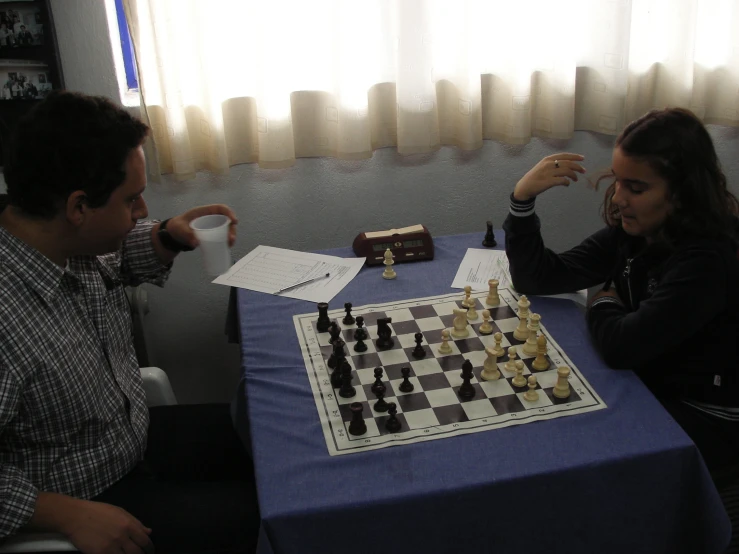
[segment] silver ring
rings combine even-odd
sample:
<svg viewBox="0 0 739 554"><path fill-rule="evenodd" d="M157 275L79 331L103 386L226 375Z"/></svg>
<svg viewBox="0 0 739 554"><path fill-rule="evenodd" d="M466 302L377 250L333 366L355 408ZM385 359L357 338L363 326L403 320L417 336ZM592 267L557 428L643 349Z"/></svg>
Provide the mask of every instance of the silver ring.
<svg viewBox="0 0 739 554"><path fill-rule="evenodd" d="M554 164L555 168L559 169L559 162L558 160L554 160Z"/></svg>

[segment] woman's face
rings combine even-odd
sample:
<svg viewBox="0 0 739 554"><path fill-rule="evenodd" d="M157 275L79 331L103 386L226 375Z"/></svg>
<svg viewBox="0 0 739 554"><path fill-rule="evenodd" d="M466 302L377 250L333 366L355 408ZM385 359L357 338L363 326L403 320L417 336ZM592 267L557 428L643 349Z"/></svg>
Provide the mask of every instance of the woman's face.
<svg viewBox="0 0 739 554"><path fill-rule="evenodd" d="M612 170L616 180L612 203L618 207L623 230L628 234L634 236L644 236L650 241L661 228L672 208L668 195L668 182L657 174L647 162L626 155L617 147L613 151L612 164Z"/></svg>

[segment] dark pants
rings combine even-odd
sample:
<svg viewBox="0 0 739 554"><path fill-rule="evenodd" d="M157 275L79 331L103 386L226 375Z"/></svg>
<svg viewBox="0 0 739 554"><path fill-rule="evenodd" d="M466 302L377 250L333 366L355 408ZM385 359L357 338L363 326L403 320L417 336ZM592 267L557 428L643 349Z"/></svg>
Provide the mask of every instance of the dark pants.
<svg viewBox="0 0 739 554"><path fill-rule="evenodd" d="M227 404L156 406L150 409L151 420L144 462L93 500L120 506L152 529L151 538L158 554L223 553L250 553L255 551L260 521L252 464L233 428Z"/></svg>

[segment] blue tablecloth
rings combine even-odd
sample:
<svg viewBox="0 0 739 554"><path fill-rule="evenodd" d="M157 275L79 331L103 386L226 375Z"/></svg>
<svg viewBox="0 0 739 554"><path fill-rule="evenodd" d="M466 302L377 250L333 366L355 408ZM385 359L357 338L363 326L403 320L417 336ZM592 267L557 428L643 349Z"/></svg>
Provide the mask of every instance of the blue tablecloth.
<svg viewBox="0 0 739 554"><path fill-rule="evenodd" d="M242 392L237 403L237 428L251 442L263 525L259 552L290 553L382 552L427 554L457 552L535 553L580 552L619 553L720 553L731 536L728 519L697 448L632 372L607 369L592 347L581 311L570 300L532 298L545 326L609 407L601 411L425 442L333 457L329 456L291 316L316 310L312 303L239 289L237 296L242 358ZM355 306L452 292L451 282L468 247L480 248L480 234L436 238L435 260L396 265L397 280L382 280L383 267L366 267L331 303L332 309L351 301ZM343 257L354 256L350 248L324 252Z"/></svg>

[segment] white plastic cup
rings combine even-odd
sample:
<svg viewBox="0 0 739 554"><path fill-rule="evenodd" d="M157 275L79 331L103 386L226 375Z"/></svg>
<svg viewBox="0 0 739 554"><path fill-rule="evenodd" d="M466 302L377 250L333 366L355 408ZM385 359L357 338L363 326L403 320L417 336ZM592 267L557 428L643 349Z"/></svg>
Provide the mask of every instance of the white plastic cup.
<svg viewBox="0 0 739 554"><path fill-rule="evenodd" d="M231 266L231 257L228 242L229 229L231 221L229 217L224 215L207 215L195 219L190 224L199 242L199 247L202 253L206 272L213 276L218 276L228 271Z"/></svg>

